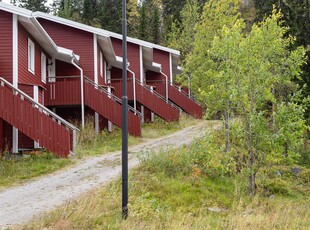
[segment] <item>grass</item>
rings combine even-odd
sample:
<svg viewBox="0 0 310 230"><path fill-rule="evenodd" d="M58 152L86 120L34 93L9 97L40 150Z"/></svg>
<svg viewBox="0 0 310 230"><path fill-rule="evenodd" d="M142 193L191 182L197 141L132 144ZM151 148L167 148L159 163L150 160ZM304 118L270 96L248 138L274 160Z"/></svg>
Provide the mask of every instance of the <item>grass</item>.
<svg viewBox="0 0 310 230"><path fill-rule="evenodd" d="M184 147L177 150L162 151L158 154L146 153L141 155L141 163L139 167L131 171L129 181L129 218L124 222L121 217L121 180L110 183L107 187L93 191L57 209L26 225L18 227L18 229L157 229L298 229L308 229L310 220L309 177L310 169L300 166L302 173L294 176L290 171L290 166L279 166L273 170L280 171L285 184L273 181L278 178L272 174L268 180L276 189L272 190L261 187L258 194L254 197L247 197L246 192L246 183L243 176L239 174L230 175L210 174L198 170L195 164L195 152L191 148ZM283 193L282 190L289 190L289 193Z"/></svg>
<svg viewBox="0 0 310 230"><path fill-rule="evenodd" d="M82 132L78 134L77 158L65 159L56 157L49 153L44 152L38 155L26 155L23 157L7 159L0 156L0 188L3 188L19 184L33 178L50 173L74 164L76 163L78 158L81 158L100 155L110 152L121 150L121 131L119 128L115 128L111 134L106 131L104 131L98 134L94 131L92 119L89 116L86 120L85 128ZM196 124L198 121L182 114L180 121L170 124L165 122L158 118L156 119L154 123L142 125L142 131L143 137L150 138L154 138L174 132L186 126ZM129 146L133 146L143 141L141 138L129 136Z"/></svg>
<svg viewBox="0 0 310 230"><path fill-rule="evenodd" d="M2 188L14 185L30 179L36 177L49 173L53 172L73 163L73 161L69 159L60 158L62 159L57 158L50 153L44 153L38 156L36 155L28 155L24 157L12 157L8 159L0 158L0 188Z"/></svg>
<svg viewBox="0 0 310 230"><path fill-rule="evenodd" d="M186 127L197 124L199 121L183 113L180 117L179 122L171 122L169 123L157 117L155 117L155 121L152 123L148 123L142 124L142 137L145 138L154 138L162 136L167 135L174 132Z"/></svg>

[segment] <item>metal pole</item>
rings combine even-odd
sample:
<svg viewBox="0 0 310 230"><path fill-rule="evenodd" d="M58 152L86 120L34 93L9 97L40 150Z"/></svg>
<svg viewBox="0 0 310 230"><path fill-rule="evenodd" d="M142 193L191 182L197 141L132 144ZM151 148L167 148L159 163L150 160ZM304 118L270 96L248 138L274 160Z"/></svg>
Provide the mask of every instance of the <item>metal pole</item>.
<svg viewBox="0 0 310 230"><path fill-rule="evenodd" d="M126 0L123 0L122 11L122 15L123 19L122 22L122 53L123 64L122 71L123 89L122 104L122 218L127 220L128 214L128 111L127 82L127 32L126 9Z"/></svg>

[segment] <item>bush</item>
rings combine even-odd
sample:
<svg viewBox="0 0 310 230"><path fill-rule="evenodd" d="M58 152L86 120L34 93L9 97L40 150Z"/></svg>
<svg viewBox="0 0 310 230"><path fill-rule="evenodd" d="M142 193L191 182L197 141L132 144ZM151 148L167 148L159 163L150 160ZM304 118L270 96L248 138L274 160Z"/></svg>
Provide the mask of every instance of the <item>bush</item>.
<svg viewBox="0 0 310 230"><path fill-rule="evenodd" d="M267 180L264 186L265 194L267 195L271 195L276 194L288 196L291 195L292 191L291 190L288 182L283 180L284 179L278 178L274 178L276 179L268 180Z"/></svg>
<svg viewBox="0 0 310 230"><path fill-rule="evenodd" d="M187 175L191 173L192 167L192 159L191 155L186 152L187 146L176 150L174 149L161 150L159 153L150 152L146 152L141 155L140 158L141 163L151 172L161 172L170 177L175 177L179 175Z"/></svg>

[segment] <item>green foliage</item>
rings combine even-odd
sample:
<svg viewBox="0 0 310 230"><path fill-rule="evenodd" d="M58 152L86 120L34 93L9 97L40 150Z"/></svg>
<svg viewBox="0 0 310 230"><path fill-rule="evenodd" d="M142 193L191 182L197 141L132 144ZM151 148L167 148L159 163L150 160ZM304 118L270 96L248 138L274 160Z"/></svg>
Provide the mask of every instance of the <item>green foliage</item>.
<svg viewBox="0 0 310 230"><path fill-rule="evenodd" d="M25 8L32 11L39 11L47 13L49 12L49 8L46 6L47 2L47 0L20 0L19 2L19 6L23 8Z"/></svg>
<svg viewBox="0 0 310 230"><path fill-rule="evenodd" d="M192 52L195 36L192 35L196 33L196 25L199 20L200 16L200 11L201 7L197 0L187 0L185 4L180 13L180 22L174 22L171 26L170 31L167 36L167 45L175 49L180 50L181 54L181 60L184 61L188 55Z"/></svg>
<svg viewBox="0 0 310 230"><path fill-rule="evenodd" d="M176 151L172 149L161 150L157 155L152 152L145 152L140 158L140 160L144 166L149 172L153 173L157 172L161 172L170 177L174 177L182 175L186 175L190 173L192 169L191 164L192 166L192 158L186 151L186 147L183 148Z"/></svg>
<svg viewBox="0 0 310 230"><path fill-rule="evenodd" d="M197 27L196 39L194 45L194 52L188 57L185 67L187 73L191 71L193 78L193 85L197 88L201 98L209 108L208 112L212 114L223 113L225 120L226 153L230 150L231 135L230 118L234 115L240 117L243 129L243 142L241 147L247 151L246 161L248 166L246 172L249 177L249 193L255 191L255 176L262 166L283 162L292 163L298 157L307 128L303 116L305 108L300 99L300 92L293 80L300 77L301 67L305 62L305 49L301 47L290 49L294 43L294 38L285 36L288 30L281 20L281 13L274 10L272 15L261 22L253 25L250 33L245 33L245 22L239 18L238 1L226 0L215 2L211 1L205 5L200 24Z"/></svg>
<svg viewBox="0 0 310 230"><path fill-rule="evenodd" d="M301 174L293 175L288 167L275 168L264 181L260 194L252 199L245 196L245 186L244 179L238 175L227 176L218 174L211 177L203 173L198 174L190 169L193 165L197 154L212 143L220 145L223 141L221 137L221 131L216 131L214 135L208 134L201 140L197 140L193 146L176 150L161 151L159 154L153 153L142 159L141 165L129 175L129 217L125 222L121 218L121 180L114 181L106 187L92 192L50 213L33 223L26 224L23 229L40 229L44 228L59 229L63 228L74 229L164 229L219 229L223 228L232 229L268 229L273 228L278 229L282 228L291 229L307 229L310 203L307 195L309 191L309 169L302 168ZM222 158L221 154L213 154L214 158ZM281 177L275 174L276 170L281 172ZM176 167L180 170L174 170L172 166Z"/></svg>
<svg viewBox="0 0 310 230"><path fill-rule="evenodd" d="M81 132L78 135L77 155L80 157L95 155L103 154L109 152L120 150L122 145L121 140L121 129L115 128L112 133L107 132L107 130L104 130L98 134L94 129L92 120L92 117L87 117L86 119L85 126L83 130L81 128ZM128 144L133 145L139 143L139 139L129 135Z"/></svg>

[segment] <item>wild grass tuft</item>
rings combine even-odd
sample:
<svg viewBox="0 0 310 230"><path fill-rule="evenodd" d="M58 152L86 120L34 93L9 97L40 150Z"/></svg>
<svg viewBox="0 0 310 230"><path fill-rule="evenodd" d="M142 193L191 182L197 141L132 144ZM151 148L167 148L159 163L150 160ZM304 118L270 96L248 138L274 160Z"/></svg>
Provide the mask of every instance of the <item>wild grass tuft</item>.
<svg viewBox="0 0 310 230"><path fill-rule="evenodd" d="M39 176L55 171L68 165L73 162L71 160L62 158L57 158L52 153L44 152L38 155L27 155L16 157L11 157L5 156L0 159L0 188L14 185L31 178Z"/></svg>
<svg viewBox="0 0 310 230"><path fill-rule="evenodd" d="M185 127L197 124L200 120L195 119L184 113L182 113L180 117L179 122L167 122L160 118L156 116L155 115L155 119L153 123L146 123L142 124L142 137L145 138L155 138L169 134L181 129Z"/></svg>

